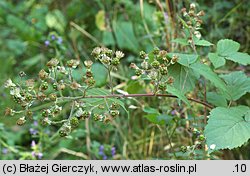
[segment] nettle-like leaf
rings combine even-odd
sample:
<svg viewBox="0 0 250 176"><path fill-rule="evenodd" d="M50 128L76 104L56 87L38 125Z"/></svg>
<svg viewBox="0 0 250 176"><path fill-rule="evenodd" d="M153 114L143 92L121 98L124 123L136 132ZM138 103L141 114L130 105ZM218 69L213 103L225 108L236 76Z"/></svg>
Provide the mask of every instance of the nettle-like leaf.
<svg viewBox="0 0 250 176"><path fill-rule="evenodd" d="M227 88L225 82L215 73L210 69L210 67L204 64L198 63L194 63L196 64L192 64L191 67L194 71L205 77L205 78L209 80L218 88L222 90L226 93L227 93Z"/></svg>
<svg viewBox="0 0 250 176"><path fill-rule="evenodd" d="M224 40L220 40L217 44L217 52L215 53L209 53L208 57L216 69L224 65L226 60L230 60L237 63L244 65L246 65L250 64L250 56L246 53L238 52L240 45L239 43L232 40L226 39L222 39Z"/></svg>
<svg viewBox="0 0 250 176"><path fill-rule="evenodd" d="M219 94L215 92L207 92L207 102L208 102L216 106L223 107L227 107L227 101L225 97L224 96Z"/></svg>
<svg viewBox="0 0 250 176"><path fill-rule="evenodd" d="M250 136L250 108L246 106L238 106L236 107L226 108L222 107L218 107L212 110L209 117L208 123L205 129L204 133L206 137L206 142L209 148L209 153L210 153L216 150L225 149L232 149L238 147L242 145L249 140Z"/></svg>
<svg viewBox="0 0 250 176"><path fill-rule="evenodd" d="M167 88L167 92L168 92L176 96L181 100L187 104L189 107L190 105L190 104L188 100L185 95L184 95L182 91L179 90L172 86L168 86Z"/></svg>
<svg viewBox="0 0 250 176"><path fill-rule="evenodd" d="M223 40L219 40L217 44L217 53L221 56L225 56L225 57L238 51L240 47L240 44L239 43L232 40L226 39L221 39Z"/></svg>
<svg viewBox="0 0 250 176"><path fill-rule="evenodd" d="M229 74L225 75L221 75L220 77L224 79L227 85L228 89L229 95L226 94L226 98L229 100L237 100L248 92L250 92L250 78L245 75L242 71L237 71L239 72L233 72Z"/></svg>
<svg viewBox="0 0 250 176"><path fill-rule="evenodd" d="M198 55L192 54L188 54L172 53L168 53L168 56L172 58L174 54L175 55L178 56L178 60L177 62L182 65L187 67L196 62L198 58Z"/></svg>
<svg viewBox="0 0 250 176"><path fill-rule="evenodd" d="M209 53L208 56L210 60L215 68L218 68L224 65L225 65L226 61L224 58L224 57L219 56L218 53Z"/></svg>
<svg viewBox="0 0 250 176"><path fill-rule="evenodd" d="M183 66L179 64L174 64L173 66L169 67L169 75L173 77L174 79L174 81L173 86L184 93L188 92L193 90L195 86L195 82L199 77L191 68Z"/></svg>
<svg viewBox="0 0 250 176"><path fill-rule="evenodd" d="M162 125L169 124L170 122L173 118L173 117L166 114L160 114L158 110L150 107L146 107L142 110L148 114L144 115L144 118L148 119L151 122L155 124Z"/></svg>

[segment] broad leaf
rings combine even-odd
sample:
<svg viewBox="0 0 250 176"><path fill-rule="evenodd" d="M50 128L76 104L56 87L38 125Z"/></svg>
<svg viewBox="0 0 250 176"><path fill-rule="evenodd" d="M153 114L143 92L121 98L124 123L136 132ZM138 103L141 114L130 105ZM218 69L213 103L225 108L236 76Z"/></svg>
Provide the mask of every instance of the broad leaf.
<svg viewBox="0 0 250 176"><path fill-rule="evenodd" d="M98 12L95 16L95 20L96 26L97 26L99 30L103 31L106 30L105 21L105 11L103 10L102 10L98 11Z"/></svg>
<svg viewBox="0 0 250 176"><path fill-rule="evenodd" d="M220 89L225 91L226 93L227 91L226 84L219 78L217 74L212 71L209 66L205 65L206 64L194 63L196 64L192 64L191 67L193 70L203 76L207 79L211 81L214 85Z"/></svg>
<svg viewBox="0 0 250 176"><path fill-rule="evenodd" d="M98 63L94 63L92 67L92 71L93 71L94 78L96 81L96 86L99 87L100 87L106 84L107 76L108 75L107 71L103 65Z"/></svg>
<svg viewBox="0 0 250 176"><path fill-rule="evenodd" d="M200 46L209 46L214 45L208 41L204 40L199 40L195 42L195 45Z"/></svg>
<svg viewBox="0 0 250 176"><path fill-rule="evenodd" d="M242 71L237 71L239 72L233 72L229 74L225 75L221 75L220 77L222 77L225 81L227 85L228 89L229 96L227 96L225 97L229 100L237 100L242 96L248 92L250 92L250 78L245 75Z"/></svg>
<svg viewBox="0 0 250 176"><path fill-rule="evenodd" d="M238 147L242 145L249 140L250 136L250 108L245 106L236 106L238 107L234 107L228 108L218 107L212 110L210 114L209 120L204 132L206 137L206 141L209 148L209 153L213 152L214 150L227 149L232 149Z"/></svg>
<svg viewBox="0 0 250 176"><path fill-rule="evenodd" d="M198 55L188 54L171 53L170 53L168 53L168 56L171 57L174 55L177 55L178 57L178 61L177 61L178 63L187 67L191 65L189 64L195 63L198 58Z"/></svg>
<svg viewBox="0 0 250 176"><path fill-rule="evenodd" d="M226 61L225 61L224 57L218 56L218 54L216 53L209 53L208 56L210 60L216 69L217 68L218 68L224 65L225 65Z"/></svg>
<svg viewBox="0 0 250 176"><path fill-rule="evenodd" d="M168 92L176 96L181 100L187 104L189 107L190 105L190 104L188 100L184 94L183 93L183 92L177 89L172 86L168 86L167 88L167 92Z"/></svg>
<svg viewBox="0 0 250 176"><path fill-rule="evenodd" d="M217 93L213 92L207 92L207 101L212 104L216 106L225 107L227 107L227 101L225 97Z"/></svg>
<svg viewBox="0 0 250 176"><path fill-rule="evenodd" d="M177 38L171 41L185 46L189 45L186 39L182 38Z"/></svg>
<svg viewBox="0 0 250 176"><path fill-rule="evenodd" d="M229 55L238 51L240 47L240 44L239 43L232 40L226 39L222 39L224 40L220 40L217 44L217 53L221 56L231 56Z"/></svg>
<svg viewBox="0 0 250 176"><path fill-rule="evenodd" d="M169 124L169 123L173 118L173 117L166 114L160 114L158 110L154 108L148 107L146 107L142 110L148 114L144 115L144 118L146 118L151 122L155 124L163 125L165 124Z"/></svg>
<svg viewBox="0 0 250 176"><path fill-rule="evenodd" d="M119 48L129 49L131 51L137 52L139 49L139 45L134 33L133 27L131 22L121 21L119 21L115 22L114 20L113 24L114 28L114 32L116 37Z"/></svg>
<svg viewBox="0 0 250 176"><path fill-rule="evenodd" d="M233 53L227 57L225 58L227 59L238 63L243 65L247 65L250 64L250 55L246 54L248 53L234 52L236 53Z"/></svg>
<svg viewBox="0 0 250 176"><path fill-rule="evenodd" d="M187 67L183 66L179 64L174 64L174 65L169 67L169 75L173 77L174 79L174 84L173 82L174 87L178 89L184 93L188 92L193 90L195 86L195 82L199 76L200 75L195 75L194 71L191 69Z"/></svg>

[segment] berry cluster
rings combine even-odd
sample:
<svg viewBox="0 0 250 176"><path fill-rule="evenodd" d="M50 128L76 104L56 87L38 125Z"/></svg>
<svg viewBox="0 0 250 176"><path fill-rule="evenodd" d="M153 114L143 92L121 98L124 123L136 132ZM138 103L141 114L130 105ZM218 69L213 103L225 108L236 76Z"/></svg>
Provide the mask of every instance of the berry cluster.
<svg viewBox="0 0 250 176"><path fill-rule="evenodd" d="M201 29L201 25L203 22L201 18L199 18L205 15L204 11L196 12L196 5L193 3L189 5L191 6L190 7L188 12L186 8L183 8L181 11L185 19L187 27L188 27L190 34L189 33L188 43L191 44L192 44L193 40L194 40L192 35L193 35L199 40L201 38L201 34L199 30Z"/></svg>
<svg viewBox="0 0 250 176"><path fill-rule="evenodd" d="M178 60L178 56L174 55L173 54L172 58L167 55L167 51L163 50L160 50L160 49L156 47L152 52L147 54L143 51L140 52L140 58L143 60L141 64L141 67L139 67L134 63L131 64L130 67L135 70L136 79L141 78L144 80L150 80L150 82L153 86L154 90L154 93L157 93L159 90L164 92L167 88L167 84L172 84L174 81L173 77L169 76L168 73L168 67L173 64L175 64Z"/></svg>

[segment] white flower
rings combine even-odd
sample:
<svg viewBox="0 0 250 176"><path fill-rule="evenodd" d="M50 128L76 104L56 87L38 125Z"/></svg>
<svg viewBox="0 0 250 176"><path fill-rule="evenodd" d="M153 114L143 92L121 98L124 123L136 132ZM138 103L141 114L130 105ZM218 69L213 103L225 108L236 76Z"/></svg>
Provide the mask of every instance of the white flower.
<svg viewBox="0 0 250 176"><path fill-rule="evenodd" d="M116 51L115 54L118 59L120 59L124 57L124 53L120 51Z"/></svg>
<svg viewBox="0 0 250 176"><path fill-rule="evenodd" d="M193 3L191 3L190 6L191 9L193 9L197 6Z"/></svg>
<svg viewBox="0 0 250 176"><path fill-rule="evenodd" d="M209 148L212 150L214 150L216 146L215 144L211 144Z"/></svg>
<svg viewBox="0 0 250 176"><path fill-rule="evenodd" d="M7 88L12 87L16 87L16 85L11 81L13 80L9 79L5 82L4 87Z"/></svg>

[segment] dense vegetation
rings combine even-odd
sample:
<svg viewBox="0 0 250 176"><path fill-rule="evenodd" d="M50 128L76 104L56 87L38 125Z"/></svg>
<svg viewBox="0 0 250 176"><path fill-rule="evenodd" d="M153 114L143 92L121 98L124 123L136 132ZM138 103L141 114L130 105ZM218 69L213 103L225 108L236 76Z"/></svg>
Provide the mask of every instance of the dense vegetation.
<svg viewBox="0 0 250 176"><path fill-rule="evenodd" d="M249 8L250 2L246 0L222 1L202 1L138 0L95 0L91 1L71 0L67 1L51 0L38 1L32 0L21 1L11 0L0 0L0 85L1 100L0 133L0 159L250 159L250 147L249 143L250 133L250 77L250 59L249 52L250 30L249 26L250 16Z"/></svg>

